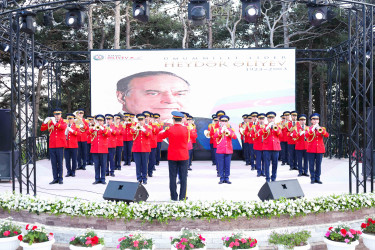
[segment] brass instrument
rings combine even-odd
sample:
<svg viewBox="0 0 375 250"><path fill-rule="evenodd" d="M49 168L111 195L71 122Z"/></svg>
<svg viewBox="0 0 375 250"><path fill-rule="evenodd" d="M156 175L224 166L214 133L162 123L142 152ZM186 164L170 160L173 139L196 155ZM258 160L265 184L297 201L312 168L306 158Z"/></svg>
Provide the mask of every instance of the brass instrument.
<svg viewBox="0 0 375 250"><path fill-rule="evenodd" d="M277 125L273 125L272 127L274 131L278 131L278 126Z"/></svg>
<svg viewBox="0 0 375 250"><path fill-rule="evenodd" d="M142 127L140 123L137 123L136 128L136 130L140 130Z"/></svg>
<svg viewBox="0 0 375 250"><path fill-rule="evenodd" d="M230 136L230 132L227 128L224 133L226 137L227 136Z"/></svg>
<svg viewBox="0 0 375 250"><path fill-rule="evenodd" d="M323 129L324 128L320 127L317 129L319 133L323 133Z"/></svg>
<svg viewBox="0 0 375 250"><path fill-rule="evenodd" d="M100 130L100 125L98 124L96 124L94 128L96 130Z"/></svg>

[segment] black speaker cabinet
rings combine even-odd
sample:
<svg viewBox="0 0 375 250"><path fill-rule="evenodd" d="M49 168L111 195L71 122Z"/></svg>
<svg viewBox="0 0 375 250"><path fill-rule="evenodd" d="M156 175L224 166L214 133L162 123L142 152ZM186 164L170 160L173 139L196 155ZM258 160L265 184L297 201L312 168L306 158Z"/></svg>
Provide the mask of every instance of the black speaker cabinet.
<svg viewBox="0 0 375 250"><path fill-rule="evenodd" d="M145 201L148 199L149 195L147 191L143 185L138 182L113 181L109 181L109 182L103 195L103 198L106 200L118 201L133 202Z"/></svg>
<svg viewBox="0 0 375 250"><path fill-rule="evenodd" d="M294 179L290 180L286 180L271 182L267 182L263 185L259 191L258 196L262 201L267 200L274 200L278 199L282 197L290 199L294 199L304 197L304 194L300 185L297 179Z"/></svg>
<svg viewBox="0 0 375 250"><path fill-rule="evenodd" d="M0 109L0 151L11 151L12 140L11 125L11 114L10 109Z"/></svg>
<svg viewBox="0 0 375 250"><path fill-rule="evenodd" d="M11 180L12 178L12 151L0 151L0 180ZM15 150L15 159L17 159L19 155L17 150L16 152ZM15 170L16 172L16 176L18 175L19 171L18 167L17 165Z"/></svg>

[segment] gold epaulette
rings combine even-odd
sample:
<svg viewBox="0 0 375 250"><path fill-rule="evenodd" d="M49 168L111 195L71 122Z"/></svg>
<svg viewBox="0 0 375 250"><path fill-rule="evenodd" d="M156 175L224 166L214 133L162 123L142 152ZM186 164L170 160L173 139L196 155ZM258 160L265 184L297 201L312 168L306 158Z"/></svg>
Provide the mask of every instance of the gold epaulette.
<svg viewBox="0 0 375 250"><path fill-rule="evenodd" d="M149 127L147 128L152 129L152 126L150 125L147 126Z"/></svg>
<svg viewBox="0 0 375 250"><path fill-rule="evenodd" d="M212 125L213 124L209 124L208 127L208 129L210 129Z"/></svg>
<svg viewBox="0 0 375 250"><path fill-rule="evenodd" d="M167 128L166 126L164 130L168 130L169 128L169 126L167 126Z"/></svg>

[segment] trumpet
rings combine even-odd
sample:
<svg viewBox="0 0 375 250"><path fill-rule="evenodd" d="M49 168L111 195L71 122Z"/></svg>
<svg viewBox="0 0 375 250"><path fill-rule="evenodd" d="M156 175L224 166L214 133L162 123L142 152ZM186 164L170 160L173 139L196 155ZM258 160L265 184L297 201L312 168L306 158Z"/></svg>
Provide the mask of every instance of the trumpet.
<svg viewBox="0 0 375 250"><path fill-rule="evenodd" d="M94 129L96 130L100 130L100 125L99 124L95 124Z"/></svg>
<svg viewBox="0 0 375 250"><path fill-rule="evenodd" d="M140 130L142 126L141 127L140 123L137 123L136 128L136 130Z"/></svg>
<svg viewBox="0 0 375 250"><path fill-rule="evenodd" d="M273 130L276 131L278 130L278 126L276 125L272 125Z"/></svg>
<svg viewBox="0 0 375 250"><path fill-rule="evenodd" d="M130 123L132 122L131 118L129 118L124 120L127 122Z"/></svg>
<svg viewBox="0 0 375 250"><path fill-rule="evenodd" d="M322 127L318 127L317 129L319 133L323 133L323 128Z"/></svg>
<svg viewBox="0 0 375 250"><path fill-rule="evenodd" d="M230 136L230 131L227 129L225 129L224 134L226 136Z"/></svg>

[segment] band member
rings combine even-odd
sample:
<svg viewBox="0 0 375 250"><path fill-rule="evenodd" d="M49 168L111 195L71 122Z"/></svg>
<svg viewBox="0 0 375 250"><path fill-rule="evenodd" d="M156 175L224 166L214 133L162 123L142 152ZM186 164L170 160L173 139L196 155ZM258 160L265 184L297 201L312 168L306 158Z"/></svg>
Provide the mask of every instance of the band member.
<svg viewBox="0 0 375 250"><path fill-rule="evenodd" d="M77 163L76 158L77 160L78 145L77 136L81 133L80 131L76 126L74 122L75 117L74 114L67 114L67 120L68 122L67 127L65 131L66 141L66 146L64 150L65 162L66 163L67 175L64 177L68 177L70 176L75 177L75 173L77 165Z"/></svg>
<svg viewBox="0 0 375 250"><path fill-rule="evenodd" d="M147 184L147 171L149 156L151 150L150 143L150 136L152 132L150 127L145 124L145 114L137 114L136 118L138 119L138 123L131 127L131 132L133 136L133 145L132 150L136 166L136 171L137 179L140 183Z"/></svg>
<svg viewBox="0 0 375 250"><path fill-rule="evenodd" d="M247 132L249 131L248 127L250 127L251 115L247 115L246 120L245 118L244 131L243 130L244 138L244 151L245 157L244 155L245 161L246 166L250 165L250 148L249 144L250 140L250 133Z"/></svg>
<svg viewBox="0 0 375 250"><path fill-rule="evenodd" d="M242 114L243 123L242 121L239 125L239 132L241 136L242 153L243 159L246 163L247 162L245 156L246 158L246 153L245 155L246 150L246 148L245 150L246 144L244 142L245 138L243 132L244 134L245 127L246 129L247 117L249 115L245 114L243 116Z"/></svg>
<svg viewBox="0 0 375 250"><path fill-rule="evenodd" d="M95 182L92 184L97 184L99 183L106 184L105 177L105 173L107 164L108 146L108 138L110 131L105 127L104 122L105 117L102 115L98 115L94 118L97 122L95 126L89 129L91 136L92 140L91 147L91 152L93 155L94 164L95 168Z"/></svg>
<svg viewBox="0 0 375 250"><path fill-rule="evenodd" d="M305 114L301 114L298 119L299 120L299 124L297 127L297 129L293 131L293 138L296 142L295 147L297 158L297 164L299 172L298 176L309 176L308 173L308 160L306 151L307 147L307 139L306 134L308 130L308 128L306 125L306 120L307 116Z"/></svg>
<svg viewBox="0 0 375 250"><path fill-rule="evenodd" d="M78 164L77 169L85 170L86 165L87 147L87 132L89 129L88 123L86 121L83 117L84 115L84 109L78 109L76 112L76 118L75 122L78 127L80 130L81 134L77 137L78 141L78 149L77 160Z"/></svg>
<svg viewBox="0 0 375 250"><path fill-rule="evenodd" d="M115 177L114 171L115 169L115 158L117 142L116 133L117 135L117 130L114 124L113 123L113 115L109 114L105 114L106 124L106 129L109 130L108 135L108 152L106 168L106 176L110 176Z"/></svg>
<svg viewBox="0 0 375 250"><path fill-rule="evenodd" d="M287 127L288 133L287 131L288 148L289 158L290 170L298 170L297 165L297 158L295 150L295 142L292 137L293 136L293 132L297 127L298 121L297 123L297 118L298 114L296 111L292 111L291 114L292 120L288 122Z"/></svg>
<svg viewBox="0 0 375 250"><path fill-rule="evenodd" d="M196 143L197 133L196 127L194 123L193 117L190 114L187 118L188 126L188 128L190 132L190 137L188 145L189 157L189 163L188 170L192 171L191 165L192 167L192 160L193 156L194 144Z"/></svg>
<svg viewBox="0 0 375 250"><path fill-rule="evenodd" d="M162 140L158 134L157 136L157 140L156 157L156 166L159 166L161 157L161 150ZM163 130L164 123L160 121L160 114L156 113L154 113L154 117L156 125L158 126L158 130L160 131Z"/></svg>
<svg viewBox="0 0 375 250"><path fill-rule="evenodd" d="M87 165L93 165L93 160L91 150L91 135L88 129L87 131ZM95 125L94 117L92 116L87 116L89 128L94 127Z"/></svg>
<svg viewBox="0 0 375 250"><path fill-rule="evenodd" d="M182 120L185 115L177 111L173 111L172 113L174 125L160 132L160 135L162 139L168 138L169 142L168 153L167 159L168 159L170 185L170 190L171 200L175 201L180 200L186 200L187 178L187 172L189 156L188 154L188 150L189 132L187 127L182 125ZM180 179L180 187L179 198L177 192L177 186L176 182L177 174L178 172Z"/></svg>
<svg viewBox="0 0 375 250"><path fill-rule="evenodd" d="M135 125L133 118L132 119L131 114L127 113L124 113L124 119L125 119L123 127L124 128L123 133L123 148L124 162L124 166L128 165L129 166L131 165L132 153L133 140L133 136L131 132L131 127Z"/></svg>
<svg viewBox="0 0 375 250"><path fill-rule="evenodd" d="M289 111L285 111L281 116L281 120L279 124L280 128L282 129L282 133L280 136L280 141L281 149L280 156L282 164L281 163L282 166L288 164L288 156L289 158L288 151L288 139L287 135L288 131L287 129L287 125L289 121L287 118L290 114Z"/></svg>
<svg viewBox="0 0 375 250"><path fill-rule="evenodd" d="M208 125L208 135L210 139L211 157L213 167L215 164L216 166L216 148L214 146L214 138L213 140L214 133L213 131L215 126L216 126L218 122L218 119L215 113L214 115L213 113L212 118L212 123ZM216 169L217 171L217 168Z"/></svg>
<svg viewBox="0 0 375 250"><path fill-rule="evenodd" d="M255 152L253 148L253 144L254 144L253 138L249 137L248 145L249 147L248 154L249 152L249 159L251 167L251 170L255 170ZM249 128L251 128L253 126L257 125L257 118L258 114L257 112L253 112L250 114L251 118L249 122ZM251 132L252 131L249 131L249 135Z"/></svg>
<svg viewBox="0 0 375 250"><path fill-rule="evenodd" d="M280 150L281 150L279 138L281 133L281 129L277 125L275 122L276 112L269 112L266 114L268 122L268 125L263 129L261 131L263 138L263 154L265 163L265 167L266 181L270 183L270 180L275 181L277 177L277 173L278 155ZM269 169L272 161L272 174L270 178Z"/></svg>
<svg viewBox="0 0 375 250"><path fill-rule="evenodd" d="M149 177L152 177L153 175L153 171L156 170L155 166L156 162L156 158L157 140L157 136L159 132L159 128L158 127L154 122L154 118L152 113L150 111L149 119L149 123L148 123L151 128L150 141L150 145L151 149L149 157L148 168L148 173Z"/></svg>
<svg viewBox="0 0 375 250"><path fill-rule="evenodd" d="M258 113L258 123L252 131L252 133L251 137L253 138L254 142L254 146L253 146L255 153L256 157L256 161L257 177L264 176L265 176L265 163L263 153L263 143L262 132L261 132L265 127L265 119L266 115L264 113L260 113L259 115Z"/></svg>
<svg viewBox="0 0 375 250"><path fill-rule="evenodd" d="M325 152L325 148L323 140L323 137L328 138L329 135L325 128L319 126L319 122L320 116L318 113L315 113L310 116L311 124L307 133L307 139L308 143L307 148L307 153L309 161L309 167L311 178L311 184L317 183L322 184L320 179L321 171L321 164L323 156Z"/></svg>
<svg viewBox="0 0 375 250"><path fill-rule="evenodd" d="M121 161L123 146L123 132L124 130L120 122L121 122L121 116L120 114L116 114L114 115L115 123L115 128L117 132L116 135L116 143L115 162L115 170L121 170Z"/></svg>
<svg viewBox="0 0 375 250"><path fill-rule="evenodd" d="M215 133L214 137L217 142L217 162L219 170L220 178L219 184L227 183L228 184L232 184L229 180L230 172L230 166L232 154L233 154L232 139L237 139L235 132L230 126L228 122L230 118L225 115L220 116L220 125L219 123L220 128Z"/></svg>

